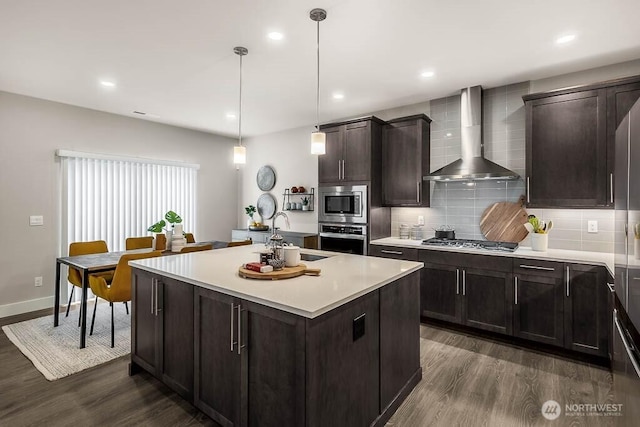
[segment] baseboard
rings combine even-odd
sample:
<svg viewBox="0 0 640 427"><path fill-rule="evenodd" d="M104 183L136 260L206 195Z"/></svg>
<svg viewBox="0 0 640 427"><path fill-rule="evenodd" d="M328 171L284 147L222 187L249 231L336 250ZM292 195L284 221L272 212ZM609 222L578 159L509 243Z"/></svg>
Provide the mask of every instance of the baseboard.
<svg viewBox="0 0 640 427"><path fill-rule="evenodd" d="M0 305L0 318L27 313L53 307L55 302L53 296L52 296L42 298L24 301L10 304Z"/></svg>
<svg viewBox="0 0 640 427"><path fill-rule="evenodd" d="M382 412L371 425L371 427L383 427L404 401L414 388L422 379L422 367L419 367L405 384L392 401Z"/></svg>

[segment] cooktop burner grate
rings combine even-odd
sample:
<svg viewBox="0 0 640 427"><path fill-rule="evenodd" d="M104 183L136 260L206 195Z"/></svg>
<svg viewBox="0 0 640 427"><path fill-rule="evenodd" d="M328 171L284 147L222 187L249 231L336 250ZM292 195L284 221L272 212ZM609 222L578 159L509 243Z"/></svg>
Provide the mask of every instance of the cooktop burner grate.
<svg viewBox="0 0 640 427"><path fill-rule="evenodd" d="M513 252L518 248L518 244L509 242L499 242L483 240L452 239L430 238L422 242L423 245L431 246L456 248L475 249L481 249L495 251Z"/></svg>

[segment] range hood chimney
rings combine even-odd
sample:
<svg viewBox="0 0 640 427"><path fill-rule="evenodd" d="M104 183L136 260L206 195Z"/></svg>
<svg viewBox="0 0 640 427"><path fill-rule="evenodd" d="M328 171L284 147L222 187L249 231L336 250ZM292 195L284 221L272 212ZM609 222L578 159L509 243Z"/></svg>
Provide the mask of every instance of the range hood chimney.
<svg viewBox="0 0 640 427"><path fill-rule="evenodd" d="M491 179L512 180L520 178L518 174L484 158L482 139L482 86L475 86L462 89L461 94L461 158L423 177L424 181L457 181Z"/></svg>

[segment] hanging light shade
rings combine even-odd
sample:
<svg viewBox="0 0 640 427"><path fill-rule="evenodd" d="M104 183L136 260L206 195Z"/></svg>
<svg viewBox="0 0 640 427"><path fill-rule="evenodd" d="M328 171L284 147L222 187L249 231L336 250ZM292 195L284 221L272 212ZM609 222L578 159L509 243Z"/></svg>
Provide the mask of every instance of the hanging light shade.
<svg viewBox="0 0 640 427"><path fill-rule="evenodd" d="M320 33L319 26L321 21L325 19L327 15L325 9L315 8L310 13L310 18L317 23L317 65L316 110L317 117L316 118L316 131L311 133L311 154L320 155L324 155L326 152L326 134L319 129L319 105L320 83Z"/></svg>
<svg viewBox="0 0 640 427"><path fill-rule="evenodd" d="M239 94L239 103L238 126L238 145L234 147L234 164L238 166L238 165L246 163L246 147L242 145L242 57L248 54L248 50L244 47L235 47L233 50L235 54L239 55L240 61Z"/></svg>

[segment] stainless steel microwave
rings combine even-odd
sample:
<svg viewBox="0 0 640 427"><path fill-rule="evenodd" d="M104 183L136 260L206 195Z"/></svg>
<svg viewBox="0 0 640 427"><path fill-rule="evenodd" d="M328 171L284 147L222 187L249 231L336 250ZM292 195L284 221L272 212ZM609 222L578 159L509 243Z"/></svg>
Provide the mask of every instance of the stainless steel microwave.
<svg viewBox="0 0 640 427"><path fill-rule="evenodd" d="M355 185L353 186L328 186L319 188L319 208L318 218L319 222L348 223L352 223L367 224L367 185Z"/></svg>

